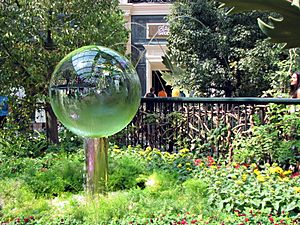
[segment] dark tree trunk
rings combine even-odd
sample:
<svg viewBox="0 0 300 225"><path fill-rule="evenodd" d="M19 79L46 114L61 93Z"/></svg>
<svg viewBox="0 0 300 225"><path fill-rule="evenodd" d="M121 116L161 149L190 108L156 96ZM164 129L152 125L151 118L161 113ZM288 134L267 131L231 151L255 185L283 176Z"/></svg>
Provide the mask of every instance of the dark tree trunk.
<svg viewBox="0 0 300 225"><path fill-rule="evenodd" d="M50 143L54 143L55 144L59 143L58 134L58 128L57 119L54 113L50 104L48 103L46 103L45 112L46 110L46 124L47 134L47 138Z"/></svg>

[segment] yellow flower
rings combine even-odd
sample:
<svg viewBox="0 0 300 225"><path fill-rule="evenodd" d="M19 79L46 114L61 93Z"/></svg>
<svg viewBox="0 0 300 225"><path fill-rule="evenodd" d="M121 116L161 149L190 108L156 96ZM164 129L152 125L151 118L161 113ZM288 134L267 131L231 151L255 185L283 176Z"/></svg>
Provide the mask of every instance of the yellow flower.
<svg viewBox="0 0 300 225"><path fill-rule="evenodd" d="M118 145L114 145L114 148L117 149L120 147Z"/></svg>
<svg viewBox="0 0 300 225"><path fill-rule="evenodd" d="M234 180L238 179L237 178L237 177L238 176L234 175L230 177Z"/></svg>
<svg viewBox="0 0 300 225"><path fill-rule="evenodd" d="M182 164L178 164L177 167L180 168L182 167Z"/></svg>
<svg viewBox="0 0 300 225"><path fill-rule="evenodd" d="M141 156L145 155L145 151L140 150L139 153Z"/></svg>
<svg viewBox="0 0 300 225"><path fill-rule="evenodd" d="M287 177L284 177L283 180L285 182L289 182L291 180Z"/></svg>
<svg viewBox="0 0 300 225"><path fill-rule="evenodd" d="M121 151L120 149L115 149L117 148L113 149L113 152L118 153L122 152Z"/></svg>
<svg viewBox="0 0 300 225"><path fill-rule="evenodd" d="M259 175L258 174L257 179L259 182L264 182L265 181L265 177L263 175Z"/></svg>
<svg viewBox="0 0 300 225"><path fill-rule="evenodd" d="M210 166L211 169L217 169L217 166Z"/></svg>
<svg viewBox="0 0 300 225"><path fill-rule="evenodd" d="M187 171L191 171L192 169L188 167L187 170Z"/></svg>
<svg viewBox="0 0 300 225"><path fill-rule="evenodd" d="M276 173L276 169L273 167L271 167L270 166L269 171L271 174L275 174Z"/></svg>
<svg viewBox="0 0 300 225"><path fill-rule="evenodd" d="M257 169L255 169L254 172L258 177L260 175L260 171Z"/></svg>
<svg viewBox="0 0 300 225"><path fill-rule="evenodd" d="M300 193L300 187L293 187L293 189L294 189L296 193Z"/></svg>
<svg viewBox="0 0 300 225"><path fill-rule="evenodd" d="M283 173L283 169L278 166L276 168L275 166L275 171L276 173L281 174Z"/></svg>
<svg viewBox="0 0 300 225"><path fill-rule="evenodd" d="M162 156L162 153L160 151L156 151L155 153L160 156ZM154 149L153 148L153 150L154 150Z"/></svg>
<svg viewBox="0 0 300 225"><path fill-rule="evenodd" d="M284 171L283 174L285 176L289 175L293 172L290 170L286 170L288 171Z"/></svg>
<svg viewBox="0 0 300 225"><path fill-rule="evenodd" d="M288 177L284 177L284 178L279 177L278 180L282 182L289 182L289 178Z"/></svg>
<svg viewBox="0 0 300 225"><path fill-rule="evenodd" d="M146 149L146 151L151 151L152 149L149 145Z"/></svg>
<svg viewBox="0 0 300 225"><path fill-rule="evenodd" d="M170 157L172 155L168 152L162 152L162 154L166 157Z"/></svg>
<svg viewBox="0 0 300 225"><path fill-rule="evenodd" d="M238 186L241 186L245 183L241 180L238 180L235 182Z"/></svg>
<svg viewBox="0 0 300 225"><path fill-rule="evenodd" d="M253 162L250 166L250 168L256 168L258 166L254 163Z"/></svg>
<svg viewBox="0 0 300 225"><path fill-rule="evenodd" d="M192 164L190 163L186 163L186 166L190 166Z"/></svg>
<svg viewBox="0 0 300 225"><path fill-rule="evenodd" d="M221 185L221 181L216 181L215 184L218 185L216 186Z"/></svg>
<svg viewBox="0 0 300 225"><path fill-rule="evenodd" d="M245 181L247 180L248 175L247 174L243 174L242 176L242 180Z"/></svg>
<svg viewBox="0 0 300 225"><path fill-rule="evenodd" d="M188 153L189 151L189 149L185 148L184 148L178 152L183 153Z"/></svg>

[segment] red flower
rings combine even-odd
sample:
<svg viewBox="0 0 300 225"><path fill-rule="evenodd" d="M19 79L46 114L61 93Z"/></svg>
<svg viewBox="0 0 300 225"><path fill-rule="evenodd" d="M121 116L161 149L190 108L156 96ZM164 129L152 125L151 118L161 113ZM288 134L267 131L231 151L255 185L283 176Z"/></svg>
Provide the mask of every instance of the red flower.
<svg viewBox="0 0 300 225"><path fill-rule="evenodd" d="M240 166L241 165L237 164L233 167L236 169L240 168Z"/></svg>
<svg viewBox="0 0 300 225"><path fill-rule="evenodd" d="M246 214L242 213L237 215L240 217L241 216L246 216Z"/></svg>
<svg viewBox="0 0 300 225"><path fill-rule="evenodd" d="M199 166L201 162L201 159L195 159L194 162L196 166Z"/></svg>
<svg viewBox="0 0 300 225"><path fill-rule="evenodd" d="M296 172L290 176L292 177L290 178L294 178L300 176L300 172Z"/></svg>
<svg viewBox="0 0 300 225"><path fill-rule="evenodd" d="M269 217L270 222L273 223L274 223L274 219L271 217Z"/></svg>
<svg viewBox="0 0 300 225"><path fill-rule="evenodd" d="M190 222L193 224L194 224L198 221L195 219Z"/></svg>
<svg viewBox="0 0 300 225"><path fill-rule="evenodd" d="M249 222L249 218L245 218L245 222Z"/></svg>
<svg viewBox="0 0 300 225"><path fill-rule="evenodd" d="M28 218L24 218L24 222L27 223L29 222L29 219Z"/></svg>
<svg viewBox="0 0 300 225"><path fill-rule="evenodd" d="M215 162L213 158L214 157L208 156L207 158L209 163L214 163Z"/></svg>

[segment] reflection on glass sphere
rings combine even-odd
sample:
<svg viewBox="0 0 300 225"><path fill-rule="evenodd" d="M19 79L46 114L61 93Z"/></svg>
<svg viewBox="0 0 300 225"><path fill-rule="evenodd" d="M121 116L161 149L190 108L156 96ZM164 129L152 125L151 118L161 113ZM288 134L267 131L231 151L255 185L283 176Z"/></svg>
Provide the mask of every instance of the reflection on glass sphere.
<svg viewBox="0 0 300 225"><path fill-rule="evenodd" d="M57 65L51 79L50 86L50 94L51 104L54 112L63 125L76 134L85 137L106 137L116 133L121 130L131 121L138 109L140 103L141 91L140 81L135 70L129 61L118 53L108 48L97 46L85 46L70 53Z"/></svg>

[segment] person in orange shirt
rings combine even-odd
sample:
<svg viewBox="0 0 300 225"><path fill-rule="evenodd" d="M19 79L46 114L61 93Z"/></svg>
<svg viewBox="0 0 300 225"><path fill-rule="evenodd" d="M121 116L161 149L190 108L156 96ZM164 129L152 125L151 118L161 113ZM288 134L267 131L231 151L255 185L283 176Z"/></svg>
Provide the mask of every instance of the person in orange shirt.
<svg viewBox="0 0 300 225"><path fill-rule="evenodd" d="M160 90L158 93L158 97L167 97L167 92L166 94L165 90Z"/></svg>

